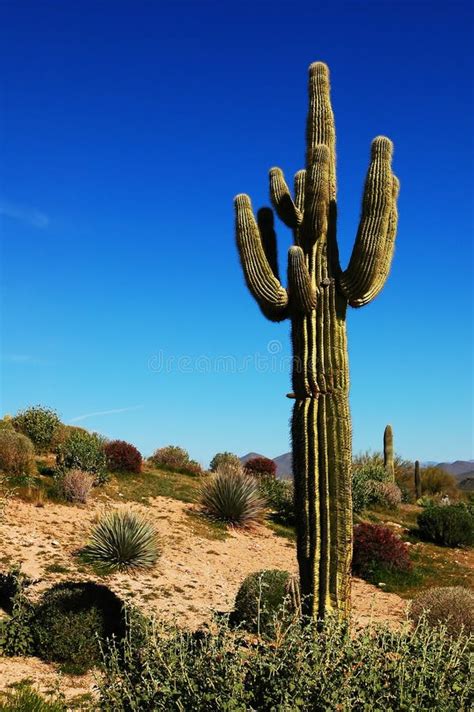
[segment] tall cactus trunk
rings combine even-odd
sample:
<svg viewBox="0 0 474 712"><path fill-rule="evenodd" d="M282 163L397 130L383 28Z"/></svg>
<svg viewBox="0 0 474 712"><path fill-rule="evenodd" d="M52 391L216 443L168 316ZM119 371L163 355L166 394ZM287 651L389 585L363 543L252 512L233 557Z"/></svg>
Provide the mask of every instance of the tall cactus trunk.
<svg viewBox="0 0 474 712"><path fill-rule="evenodd" d="M274 322L291 318L293 354L292 395L295 400L292 424L293 466L298 559L303 611L305 615L321 619L331 610L346 618L350 610L350 572L352 536L351 469L351 429L348 398L349 380L345 322L347 306L360 307L370 302L383 287L390 267L396 233L398 181L391 171L392 143L385 137L374 139L363 199L361 220L350 262L345 272L340 268L336 236L335 130L330 98L329 73L325 64L318 62L310 66L306 169L296 173L294 200L279 168L270 170L270 196L275 210L284 223L293 230L295 243L288 253L288 290L280 284L276 259L276 243L272 210L262 209L255 220L249 197L243 193L235 198L237 243L247 284L265 316Z"/></svg>
<svg viewBox="0 0 474 712"><path fill-rule="evenodd" d="M394 450L393 439L393 431L391 425L387 425L384 431L384 439L383 437L384 445L384 467L388 478L391 482L395 482Z"/></svg>

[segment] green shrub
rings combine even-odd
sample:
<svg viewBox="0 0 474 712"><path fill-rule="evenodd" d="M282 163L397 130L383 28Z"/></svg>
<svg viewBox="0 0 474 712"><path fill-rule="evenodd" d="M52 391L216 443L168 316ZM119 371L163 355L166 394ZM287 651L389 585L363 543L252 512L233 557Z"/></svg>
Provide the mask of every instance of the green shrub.
<svg viewBox="0 0 474 712"><path fill-rule="evenodd" d="M453 498L457 498L459 495L456 479L451 475L443 470L436 467L427 467L420 470L421 480L422 494L430 496L435 495L447 495Z"/></svg>
<svg viewBox="0 0 474 712"><path fill-rule="evenodd" d="M220 465L225 464L230 464L236 466L240 466L240 458L236 455L230 452L225 451L227 452L217 453L212 459L209 466L209 470L212 472L216 472Z"/></svg>
<svg viewBox="0 0 474 712"><path fill-rule="evenodd" d="M29 583L29 579L21 574L20 569L13 569L6 574L2 575L2 607L9 615L0 620L0 655L11 656L19 656L32 655L34 651L34 642L32 630L32 623L34 614L32 605L25 594L25 589Z"/></svg>
<svg viewBox="0 0 474 712"><path fill-rule="evenodd" d="M421 537L437 544L451 547L466 546L470 546L474 544L474 515L471 509L463 504L454 504L452 505L442 505L428 506L419 514L417 519L419 532Z"/></svg>
<svg viewBox="0 0 474 712"><path fill-rule="evenodd" d="M132 511L124 510L114 510L101 518L92 531L89 541L82 551L81 558L106 574L116 571L151 568L156 562L159 556L157 536L155 528L148 520Z"/></svg>
<svg viewBox="0 0 474 712"><path fill-rule="evenodd" d="M78 430L72 430L65 441L58 445L56 453L56 457L58 470L61 473L68 469L75 469L84 471L93 475L95 484L101 484L107 481L106 458L104 450L105 440L96 433L90 433L86 431Z"/></svg>
<svg viewBox="0 0 474 712"><path fill-rule="evenodd" d="M266 500L271 511L271 515L274 520L285 525L291 526L295 524L294 499L293 483L291 482L266 477L260 479L259 484L260 491Z"/></svg>
<svg viewBox="0 0 474 712"><path fill-rule="evenodd" d="M299 613L299 589L297 579L288 572L279 570L264 570L250 574L245 579L238 590L232 615L232 621L242 625L246 630L267 636L273 637L280 624L286 624Z"/></svg>
<svg viewBox="0 0 474 712"><path fill-rule="evenodd" d="M212 629L193 633L154 622L138 628L131 624L123 648L112 644L106 652L104 676L99 683L100 709L109 712L132 711L136 712L196 710L200 712L244 712L249 709L267 712L327 712L334 709L343 712L375 711L408 712L419 710L439 710L445 712L467 712L473 697L469 664L469 645L473 642L466 637L452 638L442 630L432 629L423 622L412 631L408 625L396 629L369 627L357 635L351 635L347 626L329 618L324 629L319 632L314 622L302 627L296 622L283 630L277 641L251 638L229 629L224 621L216 622Z"/></svg>
<svg viewBox="0 0 474 712"><path fill-rule="evenodd" d="M28 437L32 442L37 453L49 452L57 429L61 426L61 422L56 412L49 408L39 405L25 409L16 414L12 421L15 430Z"/></svg>
<svg viewBox="0 0 474 712"><path fill-rule="evenodd" d="M9 429L0 429L0 470L9 475L24 476L31 477L36 471L36 467L34 455L34 448L32 442L24 435Z"/></svg>
<svg viewBox="0 0 474 712"><path fill-rule="evenodd" d="M158 467L183 468L190 461L189 454L185 449L178 446L169 445L158 449L154 452L150 459L153 464Z"/></svg>
<svg viewBox="0 0 474 712"><path fill-rule="evenodd" d="M12 416L8 415L5 415L4 417L0 419L0 429L5 429L12 430L14 429L13 424L13 420Z"/></svg>
<svg viewBox="0 0 474 712"><path fill-rule="evenodd" d="M202 485L199 497L201 505L206 513L222 521L241 526L250 525L262 520L265 514L266 502L261 496L257 480L244 472L241 465L235 466L228 463L220 466L217 472L211 475Z"/></svg>
<svg viewBox="0 0 474 712"><path fill-rule="evenodd" d="M436 587L423 591L414 598L409 609L410 616L415 623L419 622L424 617L430 626L444 625L451 635L457 635L462 627L466 634L474 634L474 592L461 586L452 587Z"/></svg>
<svg viewBox="0 0 474 712"><path fill-rule="evenodd" d="M381 504L380 484L387 482L387 475L383 465L369 463L358 466L353 470L352 479L352 492L353 512L358 513L372 506L376 506Z"/></svg>
<svg viewBox="0 0 474 712"><path fill-rule="evenodd" d="M0 712L67 712L67 708L63 700L63 696L53 693L48 693L45 697L33 689L29 683L24 681L11 686L10 690L0 691Z"/></svg>
<svg viewBox="0 0 474 712"><path fill-rule="evenodd" d="M33 628L37 653L43 660L61 663L63 670L76 674L81 674L99 663L101 659L100 643L113 636L120 640L125 636L125 620L122 601L106 586L90 582L65 582L53 586L44 593L36 609Z"/></svg>

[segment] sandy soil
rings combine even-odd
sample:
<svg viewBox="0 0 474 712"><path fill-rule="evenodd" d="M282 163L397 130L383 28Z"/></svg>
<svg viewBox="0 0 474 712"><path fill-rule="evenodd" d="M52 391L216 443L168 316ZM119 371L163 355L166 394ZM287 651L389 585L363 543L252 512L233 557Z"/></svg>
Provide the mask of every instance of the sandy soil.
<svg viewBox="0 0 474 712"><path fill-rule="evenodd" d="M212 539L213 533L198 518L188 516L194 507L173 499L157 497L147 506L133 504L131 508L141 511L154 521L161 540L161 556L154 570L138 574L116 574L107 578L106 583L118 594L148 612L185 626L194 627L209 619L212 610L227 611L231 609L239 585L249 573L265 568L275 568L296 571L294 544L276 535L266 527L260 527L251 532L230 531L226 540ZM39 581L29 590L36 595L53 583L67 579L99 579L82 568L73 554L84 544L93 519L104 509L104 504L92 503L86 507L70 506L48 503L44 508L12 499L0 524L0 569L6 569L10 563L21 563L23 572ZM403 619L406 603L395 594L387 593L359 579L354 579L352 598L354 623L359 626L372 621L387 621L395 624ZM0 659L0 688L25 677L32 678L45 689L58 679L54 667L33 659ZM92 690L93 677L73 678L62 676L60 685L68 697ZM53 572L56 567L64 567L64 573Z"/></svg>

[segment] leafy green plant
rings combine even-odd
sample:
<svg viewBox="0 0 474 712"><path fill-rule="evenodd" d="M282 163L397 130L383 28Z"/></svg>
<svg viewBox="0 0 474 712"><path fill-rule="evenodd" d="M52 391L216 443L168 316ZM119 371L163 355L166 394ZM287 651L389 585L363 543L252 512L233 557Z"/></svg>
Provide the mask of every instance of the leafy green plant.
<svg viewBox="0 0 474 712"><path fill-rule="evenodd" d="M419 533L421 537L440 545L452 547L465 546L470 546L474 544L474 514L471 508L462 503L459 504L427 506L418 516L417 520Z"/></svg>
<svg viewBox="0 0 474 712"><path fill-rule="evenodd" d="M156 530L152 524L142 516L130 510L118 509L103 516L93 528L87 545L82 549L81 558L104 573L110 573L116 571L151 568L157 561L159 554Z"/></svg>
<svg viewBox="0 0 474 712"><path fill-rule="evenodd" d="M36 471L36 466L34 456L34 447L31 441L26 436L11 429L0 429L0 470L9 475L13 475L31 477Z"/></svg>
<svg viewBox="0 0 474 712"><path fill-rule="evenodd" d="M11 656L22 656L34 654L34 642L32 630L32 623L34 615L33 606L25 594L25 589L30 581L17 569L12 570L2 577L2 608L10 615L0 620L0 655Z"/></svg>
<svg viewBox="0 0 474 712"><path fill-rule="evenodd" d="M216 472L220 465L225 464L230 464L236 466L240 466L240 458L233 453L227 451L220 453L216 453L212 459L209 466L209 470L212 472Z"/></svg>
<svg viewBox="0 0 474 712"><path fill-rule="evenodd" d="M420 474L422 495L423 493L429 496L438 495L447 495L456 499L459 495L456 479L453 476L443 470L436 467L428 467L426 468L422 468Z"/></svg>
<svg viewBox="0 0 474 712"><path fill-rule="evenodd" d="M267 640L230 629L225 620L216 621L212 628L191 632L153 621L131 622L123 645L111 644L105 649L104 676L99 682L100 709L109 712L123 711L146 712L150 710L173 712L188 710L220 712L242 712L249 710L288 712L313 712L375 710L406 712L413 710L441 710L445 712L468 712L473 692L470 671L470 648L474 639L464 636L449 636L443 629L433 629L422 620L412 631L410 626L395 628L370 626L356 635L351 635L348 626L329 616L323 630L318 630L316 621L303 626L295 622L284 627L277 640Z"/></svg>
<svg viewBox="0 0 474 712"><path fill-rule="evenodd" d="M354 513L359 513L365 509L382 503L381 493L379 485L387 483L387 474L383 464L378 464L375 462L367 462L369 463L359 465L353 469L352 478L352 504Z"/></svg>
<svg viewBox="0 0 474 712"><path fill-rule="evenodd" d="M44 593L36 609L33 627L36 649L41 659L61 663L63 670L76 674L81 674L100 662L101 657L100 644L114 635L119 641L125 634L125 621L122 601L109 589L105 586L91 582L65 582L53 586Z"/></svg>
<svg viewBox="0 0 474 712"><path fill-rule="evenodd" d="M156 450L149 460L155 467L180 473L189 474L194 476L198 476L202 474L202 467L194 460L190 459L189 454L186 450L178 446L174 446L170 445Z"/></svg>
<svg viewBox="0 0 474 712"><path fill-rule="evenodd" d="M53 693L44 696L37 691L30 685L28 681L24 681L11 686L9 690L0 691L0 712L67 712L67 708L61 695Z"/></svg>
<svg viewBox="0 0 474 712"><path fill-rule="evenodd" d="M266 503L260 492L257 480L243 471L241 465L235 466L228 463L220 465L216 473L212 474L202 485L199 496L200 504L205 512L215 518L239 526L247 526L262 520L265 515Z"/></svg>
<svg viewBox="0 0 474 712"><path fill-rule="evenodd" d="M76 469L91 473L94 477L95 484L103 484L108 478L106 467L106 456L104 450L105 440L96 433L90 433L86 431L78 430L71 430L66 440L58 445L56 453L56 460L59 473L63 474L66 469Z"/></svg>
<svg viewBox="0 0 474 712"><path fill-rule="evenodd" d="M32 442L37 453L44 453L50 450L57 429L61 426L61 422L57 414L53 409L39 405L28 408L17 413L12 420L13 427L19 432L28 437Z"/></svg>
<svg viewBox="0 0 474 712"><path fill-rule="evenodd" d="M432 626L444 625L450 634L458 635L462 627L466 634L474 634L474 592L467 588L460 586L436 587L420 592L412 601L409 610L410 617L416 624L423 618Z"/></svg>
<svg viewBox="0 0 474 712"><path fill-rule="evenodd" d="M275 521L288 526L293 526L295 522L294 499L294 490L292 482L280 480L273 478L264 477L259 480L259 488L271 511L271 518Z"/></svg>
<svg viewBox="0 0 474 712"><path fill-rule="evenodd" d="M278 626L282 623L286 624L300 612L299 587L297 579L288 572L274 569L275 570L264 570L250 574L243 582L238 590L232 615L232 621L242 625L248 630L261 635L274 636Z"/></svg>

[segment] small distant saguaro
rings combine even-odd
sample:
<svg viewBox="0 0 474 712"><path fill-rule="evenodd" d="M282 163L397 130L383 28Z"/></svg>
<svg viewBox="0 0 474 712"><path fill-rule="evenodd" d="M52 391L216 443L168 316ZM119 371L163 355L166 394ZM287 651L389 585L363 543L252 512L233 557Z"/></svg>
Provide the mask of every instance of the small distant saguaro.
<svg viewBox="0 0 474 712"><path fill-rule="evenodd" d="M387 137L377 137L372 143L370 163L365 184L360 222L349 264L344 271L340 267L336 237L336 162L334 118L330 98L329 69L323 62L316 62L309 67L309 107L306 136L306 169L296 172L293 196L278 167L270 169L270 197L276 213L285 224L293 230L294 242L288 253L288 287L280 282L272 209L264 208L254 216L249 196L242 194L235 197L237 244L247 285L266 317L277 322L290 318L293 353L292 383L294 403L292 423L293 464L298 558L303 614L321 619L332 609L344 617L350 612L350 573L352 545L351 462L351 427L348 398L349 379L345 321L347 305L361 307L373 300L383 287L388 275L393 253L397 222L397 199L399 184L391 169L393 144Z"/></svg>
<svg viewBox="0 0 474 712"><path fill-rule="evenodd" d="M418 460L416 460L415 463L414 472L415 488L416 498L419 499L422 497L421 474L420 476L420 464Z"/></svg>
<svg viewBox="0 0 474 712"><path fill-rule="evenodd" d="M383 442L384 446L383 450L384 454L384 467L388 477L389 477L390 481L395 482L394 454L393 435L393 431L391 425L387 425L384 431L384 435Z"/></svg>

